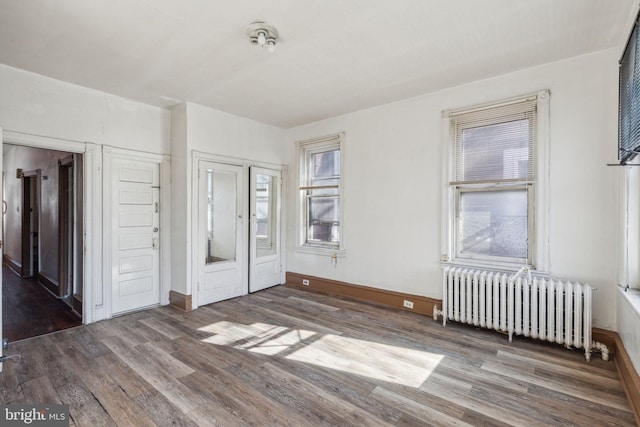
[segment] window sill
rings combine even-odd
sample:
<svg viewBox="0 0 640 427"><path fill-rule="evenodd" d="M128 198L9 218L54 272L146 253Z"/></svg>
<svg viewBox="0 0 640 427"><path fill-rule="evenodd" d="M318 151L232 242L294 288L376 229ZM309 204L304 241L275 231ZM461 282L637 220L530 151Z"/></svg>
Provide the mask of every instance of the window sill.
<svg viewBox="0 0 640 427"><path fill-rule="evenodd" d="M464 260L456 259L458 260L444 261L440 262L442 268L450 267L476 270L495 271L510 274L514 274L524 267L525 268L529 268L532 275L539 278L549 278L550 274L547 272L535 270L535 269L529 266L520 264L495 263L472 261L474 260Z"/></svg>
<svg viewBox="0 0 640 427"><path fill-rule="evenodd" d="M346 257L346 251L342 249L330 248L317 247L309 246L296 246L296 252L301 253L317 255L333 257L334 255L338 258L342 258Z"/></svg>
<svg viewBox="0 0 640 427"><path fill-rule="evenodd" d="M634 288L630 288L626 290L622 287L618 285L617 287L622 296L628 303L630 307L635 313L640 318L640 289Z"/></svg>

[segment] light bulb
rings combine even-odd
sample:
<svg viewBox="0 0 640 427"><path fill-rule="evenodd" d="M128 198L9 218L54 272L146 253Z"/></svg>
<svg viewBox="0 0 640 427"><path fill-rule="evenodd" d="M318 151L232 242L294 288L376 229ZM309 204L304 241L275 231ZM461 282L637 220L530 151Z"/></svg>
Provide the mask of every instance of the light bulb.
<svg viewBox="0 0 640 427"><path fill-rule="evenodd" d="M258 34L258 43L261 47L265 45L266 41L266 35L264 31L259 31Z"/></svg>
<svg viewBox="0 0 640 427"><path fill-rule="evenodd" d="M270 53L273 53L275 50L276 42L275 38L271 37L270 36L267 40L267 48Z"/></svg>

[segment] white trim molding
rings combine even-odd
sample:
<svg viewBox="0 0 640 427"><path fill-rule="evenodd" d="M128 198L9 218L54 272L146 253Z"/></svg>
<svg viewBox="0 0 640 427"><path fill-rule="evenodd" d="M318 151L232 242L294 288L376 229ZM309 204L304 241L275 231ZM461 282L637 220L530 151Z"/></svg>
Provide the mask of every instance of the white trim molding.
<svg viewBox="0 0 640 427"><path fill-rule="evenodd" d="M83 154L83 222L82 229L84 244L82 254L83 276L83 323L88 324L105 318L102 307L103 288L101 255L102 251L102 200L99 196L101 189L101 152L97 149L98 145L92 143L68 140L5 130L2 142L21 146Z"/></svg>

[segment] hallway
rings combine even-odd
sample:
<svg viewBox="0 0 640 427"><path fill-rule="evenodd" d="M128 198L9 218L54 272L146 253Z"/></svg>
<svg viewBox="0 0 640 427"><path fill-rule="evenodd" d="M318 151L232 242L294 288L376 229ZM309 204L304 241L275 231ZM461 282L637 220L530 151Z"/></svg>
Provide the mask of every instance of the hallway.
<svg viewBox="0 0 640 427"><path fill-rule="evenodd" d="M57 299L34 280L30 278L26 279L21 278L3 264L2 271L2 305L3 337L12 342L61 330L81 325L82 319L73 313L68 305Z"/></svg>

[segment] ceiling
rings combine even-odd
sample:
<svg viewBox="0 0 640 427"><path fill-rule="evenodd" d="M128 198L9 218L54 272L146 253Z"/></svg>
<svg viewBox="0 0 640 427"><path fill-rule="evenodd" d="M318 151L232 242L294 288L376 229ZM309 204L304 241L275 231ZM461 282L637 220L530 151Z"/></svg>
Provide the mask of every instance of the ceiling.
<svg viewBox="0 0 640 427"><path fill-rule="evenodd" d="M0 0L0 63L149 104L168 108L185 100L269 124L286 128L581 54L619 46L625 41L630 16L634 13L634 0L237 0ZM282 37L274 54L249 43L246 32L249 23L261 19L276 27Z"/></svg>

